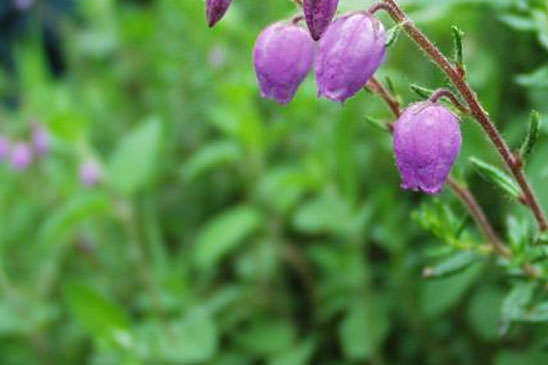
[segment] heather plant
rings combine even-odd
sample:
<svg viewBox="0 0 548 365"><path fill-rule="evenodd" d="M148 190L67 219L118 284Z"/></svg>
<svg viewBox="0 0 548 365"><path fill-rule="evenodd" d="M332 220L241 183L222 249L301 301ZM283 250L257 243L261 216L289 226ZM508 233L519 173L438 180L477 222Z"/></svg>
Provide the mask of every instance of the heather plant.
<svg viewBox="0 0 548 365"><path fill-rule="evenodd" d="M548 219L523 169L537 141L541 121L538 113L533 111L526 137L518 150L512 151L467 80L463 54L463 34L455 25L452 29L454 40L454 60L448 59L413 22L395 0L384 0L373 5L367 10L359 10L333 18L339 2L295 0L295 4L303 8L304 15L294 17L292 28L296 28L299 21L305 19L312 39L318 42L315 59L316 80L318 87L318 96L325 96L331 100L343 102L365 88L379 95L387 104L397 120L386 127L393 135L395 158L402 180L401 188L439 195L446 182L469 212L491 247L489 251L499 256L500 264L513 274L517 268L520 275L544 289L547 284L543 261L535 252L548 239ZM510 195L517 203L526 206L537 225L537 231L523 247L510 247L502 242L489 220L464 182L458 182L449 175L461 149L462 137L457 112L479 123L510 175L476 157L470 157L471 163L487 181ZM429 100L413 104L404 110L400 110L400 99L393 89L389 90L373 76L385 59L386 47L392 45L401 31L405 32L424 53L424 57L436 64L446 77L452 89L442 88L432 91L413 85L413 89L421 96L427 96ZM295 36L286 34L296 42L290 47L284 48L292 39L286 39L278 44L274 42L269 52L275 56L270 63L261 62L261 53L254 53L255 64L261 64L260 85L264 89L262 75L271 73L276 78L284 77L294 72L298 75L291 84L291 97L304 78L307 68L291 67L301 61L308 65L310 41L302 40L302 34L295 30ZM441 262L437 267L425 269L424 275L428 277L443 276L463 269L476 262L478 247L461 247L466 256L460 253ZM507 318L503 311L503 321L536 321L543 317L543 309L547 302L532 303L527 299L533 314L523 312ZM382 24L375 16L382 9L396 22L388 38ZM270 39L268 27L259 38L258 46ZM446 98L454 112L439 103L440 98ZM525 289L518 285L509 298ZM303 49L306 57L298 57L295 53ZM282 66L281 61L287 59L293 62ZM277 99L286 104L292 98ZM207 13L211 12L211 4L207 3Z"/></svg>
<svg viewBox="0 0 548 365"><path fill-rule="evenodd" d="M548 88L547 2L534 0L269 1L143 0L0 0L0 136L0 199L0 364L238 364L304 365L309 364L547 364L546 239L519 175L525 178L540 207L548 208L546 123ZM13 147L23 142L33 161L24 171L14 172L11 163ZM522 173L499 158L507 146Z"/></svg>

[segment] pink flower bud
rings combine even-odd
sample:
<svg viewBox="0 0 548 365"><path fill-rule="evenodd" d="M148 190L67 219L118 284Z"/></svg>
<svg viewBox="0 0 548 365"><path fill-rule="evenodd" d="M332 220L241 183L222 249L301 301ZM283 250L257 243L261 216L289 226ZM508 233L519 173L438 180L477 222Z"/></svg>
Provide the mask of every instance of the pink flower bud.
<svg viewBox="0 0 548 365"><path fill-rule="evenodd" d="M32 143L37 155L42 156L46 155L49 152L51 144L51 138L49 133L45 127L41 125L37 124L32 127Z"/></svg>
<svg viewBox="0 0 548 365"><path fill-rule="evenodd" d="M316 78L318 85L318 94L334 101L344 102L363 88L384 60L386 47L386 34L383 26L378 19L367 13L351 13L338 19L328 27L319 42L319 50L315 68Z"/></svg>
<svg viewBox="0 0 548 365"><path fill-rule="evenodd" d="M29 167L33 160L33 156L32 149L28 143L18 142L11 147L10 154L10 160L11 166L14 171L24 171Z"/></svg>
<svg viewBox="0 0 548 365"><path fill-rule="evenodd" d="M206 0L206 14L209 27L213 27L216 23L222 19L229 7L233 0Z"/></svg>
<svg viewBox="0 0 548 365"><path fill-rule="evenodd" d="M274 99L281 104L285 104L291 101L297 89L310 71L314 56L314 43L307 31L297 25L279 22L264 29L259 36L255 44L253 57L256 74L259 81L262 97Z"/></svg>
<svg viewBox="0 0 548 365"><path fill-rule="evenodd" d="M403 181L401 186L405 189L419 190L429 194L436 194L440 193L454 163L460 151L462 140L458 117L446 108L436 103L428 101L414 104L406 109L394 126L394 142L396 161Z"/></svg>
<svg viewBox="0 0 548 365"><path fill-rule="evenodd" d="M319 40L326 29L330 24L336 12L339 0L303 0L303 8L307 25L314 40Z"/></svg>
<svg viewBox="0 0 548 365"><path fill-rule="evenodd" d="M101 167L97 161L93 160L87 160L81 164L79 174L81 183L86 186L93 186L97 184L102 178L102 171Z"/></svg>

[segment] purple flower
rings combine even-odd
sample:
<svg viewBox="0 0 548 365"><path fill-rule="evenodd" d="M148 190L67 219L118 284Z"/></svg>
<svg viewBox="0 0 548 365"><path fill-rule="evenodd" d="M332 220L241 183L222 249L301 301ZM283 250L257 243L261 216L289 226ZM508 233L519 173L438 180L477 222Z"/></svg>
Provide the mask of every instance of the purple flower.
<svg viewBox="0 0 548 365"><path fill-rule="evenodd" d="M51 144L51 138L49 133L45 127L41 125L37 124L33 126L32 133L32 143L37 155L42 156L46 155L49 152Z"/></svg>
<svg viewBox="0 0 548 365"><path fill-rule="evenodd" d="M81 183L86 186L93 186L97 184L102 178L102 171L101 167L97 161L91 159L87 160L80 165L79 174Z"/></svg>
<svg viewBox="0 0 548 365"><path fill-rule="evenodd" d="M367 13L353 13L338 19L328 27L319 42L319 49L315 69L319 97L323 96L334 101L343 102L352 96L363 88L384 60L386 47L385 48L386 34L384 28L378 19Z"/></svg>
<svg viewBox="0 0 548 365"><path fill-rule="evenodd" d="M307 31L294 24L278 22L269 26L261 32L255 44L253 57L256 74L259 82L262 97L274 99L283 105L291 101L297 89L307 75L311 68L314 56L314 43Z"/></svg>
<svg viewBox="0 0 548 365"><path fill-rule="evenodd" d="M4 160L7 156L9 153L9 149L10 145L9 140L8 138L4 136L0 136L0 161Z"/></svg>
<svg viewBox="0 0 548 365"><path fill-rule="evenodd" d="M209 27L213 27L216 23L222 19L229 7L233 0L206 0L206 14Z"/></svg>
<svg viewBox="0 0 548 365"><path fill-rule="evenodd" d="M331 22L336 12L339 0L303 0L303 8L307 24L311 35L314 40L319 40L324 32Z"/></svg>
<svg viewBox="0 0 548 365"><path fill-rule="evenodd" d="M16 171L23 171L27 169L33 160L33 156L32 149L28 143L18 142L11 147L10 154L10 161L12 169Z"/></svg>
<svg viewBox="0 0 548 365"><path fill-rule="evenodd" d="M13 6L17 9L22 11L27 10L34 4L34 0L13 0Z"/></svg>
<svg viewBox="0 0 548 365"><path fill-rule="evenodd" d="M458 117L446 108L430 101L415 103L406 109L394 126L394 142L396 161L403 181L401 186L405 189L419 190L429 194L436 194L440 193L454 163L460 151L462 140Z"/></svg>

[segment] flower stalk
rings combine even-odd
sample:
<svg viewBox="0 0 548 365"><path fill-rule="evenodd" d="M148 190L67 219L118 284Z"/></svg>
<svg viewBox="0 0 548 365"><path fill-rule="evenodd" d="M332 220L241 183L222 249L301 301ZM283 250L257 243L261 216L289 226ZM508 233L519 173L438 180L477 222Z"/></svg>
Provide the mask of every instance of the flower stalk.
<svg viewBox="0 0 548 365"><path fill-rule="evenodd" d="M539 230L543 232L548 230L548 220L538 200L534 191L523 170L522 165L512 152L504 139L492 121L473 90L467 82L463 72L446 57L413 22L408 17L395 0L382 0L385 6L378 8L386 10L397 23L401 23L408 36L415 41L418 45L434 62L446 75L454 86L458 91L466 102L470 111L470 115L474 117L484 130L509 170L512 174L521 188L523 195L523 200L532 212L536 220Z"/></svg>

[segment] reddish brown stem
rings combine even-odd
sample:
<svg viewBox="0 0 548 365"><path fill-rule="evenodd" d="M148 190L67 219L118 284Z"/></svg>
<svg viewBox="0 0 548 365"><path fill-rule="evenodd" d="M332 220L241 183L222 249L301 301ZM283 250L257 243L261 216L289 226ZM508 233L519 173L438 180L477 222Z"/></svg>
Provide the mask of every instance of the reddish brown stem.
<svg viewBox="0 0 548 365"><path fill-rule="evenodd" d="M397 119L401 115L400 105L399 101L385 88L386 87L373 76L368 83L368 88L372 91L378 94L385 102Z"/></svg>
<svg viewBox="0 0 548 365"><path fill-rule="evenodd" d="M465 80L462 73L441 52L425 35L425 34L410 21L405 13L400 7L395 0L381 0L388 6L386 8L394 20L402 25L409 37L413 39L430 57L447 76L452 83L462 96L468 105L472 116L478 121L492 142L504 162L515 178L522 190L524 198L532 212L537 222L540 231L548 230L548 221L544 212L520 164L516 159L505 141L491 120L488 114L482 106L475 93Z"/></svg>
<svg viewBox="0 0 548 365"><path fill-rule="evenodd" d="M447 98L461 113L467 114L471 114L470 110L464 105L462 104L455 94L453 94L450 90L442 88L437 90L431 95L429 99L430 101L435 103L439 101L439 99L443 98Z"/></svg>

